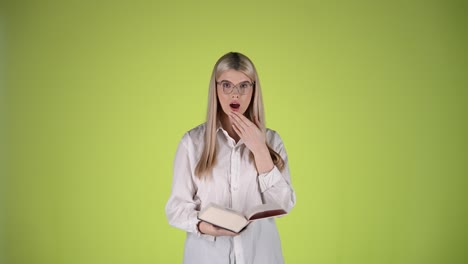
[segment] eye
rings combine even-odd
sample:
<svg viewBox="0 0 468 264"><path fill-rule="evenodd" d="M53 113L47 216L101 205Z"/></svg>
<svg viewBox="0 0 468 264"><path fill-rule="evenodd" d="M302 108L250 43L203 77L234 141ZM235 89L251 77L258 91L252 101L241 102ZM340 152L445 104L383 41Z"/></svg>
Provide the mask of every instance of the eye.
<svg viewBox="0 0 468 264"><path fill-rule="evenodd" d="M223 88L227 88L227 89L232 87L232 84L229 82L221 82L222 89Z"/></svg>
<svg viewBox="0 0 468 264"><path fill-rule="evenodd" d="M246 89L250 87L250 83L246 82L242 83L241 83L239 87L242 89Z"/></svg>

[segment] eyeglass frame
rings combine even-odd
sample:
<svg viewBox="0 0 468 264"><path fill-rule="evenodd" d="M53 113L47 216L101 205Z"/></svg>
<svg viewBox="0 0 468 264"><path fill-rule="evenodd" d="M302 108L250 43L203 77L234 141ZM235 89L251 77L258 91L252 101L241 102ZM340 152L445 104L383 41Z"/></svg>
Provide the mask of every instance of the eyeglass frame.
<svg viewBox="0 0 468 264"><path fill-rule="evenodd" d="M224 87L222 87L224 95L225 94L232 94L234 90L234 88L237 88L238 93L242 95L246 94L245 90L244 88L244 93L241 93L241 88L238 86L241 84L249 84L249 88L255 88L255 81L253 82L246 81L238 83L239 84L235 85L231 82L226 80L225 80L218 82L219 81L214 82L217 84L215 85L223 84L221 83L225 82L229 83L235 86L231 88L233 89L228 93L226 92Z"/></svg>

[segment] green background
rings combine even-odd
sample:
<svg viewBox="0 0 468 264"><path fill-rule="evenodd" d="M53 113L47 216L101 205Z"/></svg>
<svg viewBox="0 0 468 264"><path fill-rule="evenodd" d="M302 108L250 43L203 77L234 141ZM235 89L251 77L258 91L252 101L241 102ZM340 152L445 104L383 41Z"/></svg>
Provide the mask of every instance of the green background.
<svg viewBox="0 0 468 264"><path fill-rule="evenodd" d="M0 262L9 264L171 263L181 263L185 233L169 226L165 217L164 206L170 193L173 159L177 145L184 132L205 121L208 84L214 62L227 51L240 51L250 57L256 65L262 82L268 127L279 131L288 150L293 184L297 195L297 204L290 215L277 220L286 263L425 263L468 263L468 174L467 113L468 109L467 2L463 1L66 1L24 1L8 0L0 3L1 166L0 195Z"/></svg>

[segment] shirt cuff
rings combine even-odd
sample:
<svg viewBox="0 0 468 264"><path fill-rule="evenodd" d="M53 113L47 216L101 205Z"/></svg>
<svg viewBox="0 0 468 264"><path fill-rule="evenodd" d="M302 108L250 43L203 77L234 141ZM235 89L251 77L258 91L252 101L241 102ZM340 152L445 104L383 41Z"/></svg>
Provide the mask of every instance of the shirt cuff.
<svg viewBox="0 0 468 264"><path fill-rule="evenodd" d="M272 187L277 183L282 180L283 180L282 174L281 173L275 165L272 170L270 172L259 174L258 178L260 189L262 193L266 191Z"/></svg>

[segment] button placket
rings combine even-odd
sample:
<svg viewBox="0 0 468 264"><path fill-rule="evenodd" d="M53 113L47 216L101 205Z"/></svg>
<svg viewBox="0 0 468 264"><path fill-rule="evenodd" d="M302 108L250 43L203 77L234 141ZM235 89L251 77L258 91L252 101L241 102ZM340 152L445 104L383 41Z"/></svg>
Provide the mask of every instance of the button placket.
<svg viewBox="0 0 468 264"><path fill-rule="evenodd" d="M231 184L232 188L231 190L232 204L232 208L236 210L240 210L239 199L239 195L240 171L241 159L240 152L240 148L241 147L237 146L232 149L231 158L231 180L232 180ZM241 236L237 236L233 238L236 263L240 263L240 264L244 263Z"/></svg>
<svg viewBox="0 0 468 264"><path fill-rule="evenodd" d="M239 198L238 196L240 171L240 157L238 148L233 148L231 154L231 188L232 204L232 208L235 209L240 209L239 206L238 202Z"/></svg>

